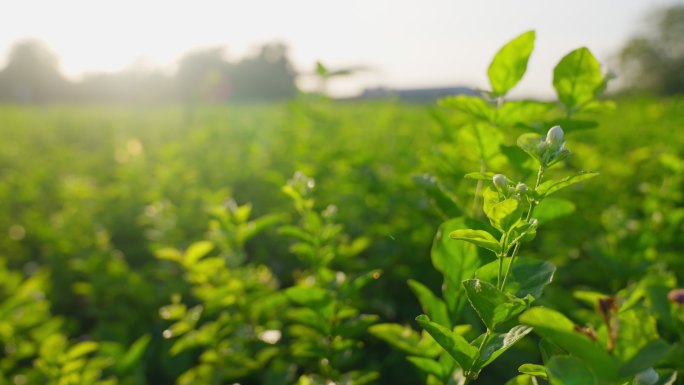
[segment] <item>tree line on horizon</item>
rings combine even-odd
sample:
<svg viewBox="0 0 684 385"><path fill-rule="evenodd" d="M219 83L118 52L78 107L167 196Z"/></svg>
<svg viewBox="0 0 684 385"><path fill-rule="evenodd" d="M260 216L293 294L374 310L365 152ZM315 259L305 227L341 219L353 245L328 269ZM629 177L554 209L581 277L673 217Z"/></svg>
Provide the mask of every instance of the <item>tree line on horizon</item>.
<svg viewBox="0 0 684 385"><path fill-rule="evenodd" d="M9 52L7 64L0 72L0 103L42 104L55 102L98 103L122 102L143 103L181 102L186 104L284 100L295 96L298 91L296 84L297 74L288 56L288 47L281 43L271 43L261 46L256 53L232 62L225 59L221 48L211 48L192 51L180 59L176 73L169 75L155 70L137 66L116 73L95 73L86 75L80 82L70 81L59 70L58 57L40 40L24 40L16 43ZM655 10L646 20L646 29L630 38L617 53L618 74L625 88L621 91L664 95L684 95L684 30L684 5L679 4ZM329 72L319 64L318 75L323 85L327 78L337 72Z"/></svg>
<svg viewBox="0 0 684 385"><path fill-rule="evenodd" d="M111 73L93 73L85 75L81 81L71 81L60 72L58 57L40 40L30 39L16 42L10 50L6 66L0 72L0 103L38 104L59 102L94 103L128 102L143 103L168 102L199 103L214 102L218 103L232 101L278 100L290 98L298 92L295 82L297 75L288 56L288 47L280 43L271 43L261 46L256 53L234 62L225 59L221 48L211 48L192 51L181 58L175 73L170 75L141 66L133 66L128 69Z"/></svg>

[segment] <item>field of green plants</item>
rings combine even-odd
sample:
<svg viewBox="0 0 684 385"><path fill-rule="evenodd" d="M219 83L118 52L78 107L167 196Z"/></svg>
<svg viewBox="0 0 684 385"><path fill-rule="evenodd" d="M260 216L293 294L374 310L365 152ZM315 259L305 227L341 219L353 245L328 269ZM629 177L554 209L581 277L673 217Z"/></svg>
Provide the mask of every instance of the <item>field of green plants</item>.
<svg viewBox="0 0 684 385"><path fill-rule="evenodd" d="M589 51L581 48L560 59L553 76L558 101L508 100L505 96L523 76L535 37L531 31L508 43L488 67L491 91L481 96L451 96L434 105L408 105L393 101L343 102L309 94L282 104L175 107L88 106L0 106L0 385L49 384L235 384L455 384L678 384L684 367L684 247L684 99L612 98L601 95L608 80Z"/></svg>

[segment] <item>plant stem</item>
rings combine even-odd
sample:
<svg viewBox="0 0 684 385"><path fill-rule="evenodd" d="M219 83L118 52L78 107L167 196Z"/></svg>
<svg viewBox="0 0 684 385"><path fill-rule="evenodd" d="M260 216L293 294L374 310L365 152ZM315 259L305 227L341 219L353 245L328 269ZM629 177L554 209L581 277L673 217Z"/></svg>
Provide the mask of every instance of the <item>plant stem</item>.
<svg viewBox="0 0 684 385"><path fill-rule="evenodd" d="M521 242L517 241L515 245L514 249L511 255L511 259L509 264L506 270L500 290L503 291L505 287L506 282L509 275L514 262L520 248ZM540 165L538 172L537 177L534 188L535 192L541 183L545 169L544 165ZM536 200L531 200L529 208L525 218L526 223L527 221L528 223L532 215L534 209L537 204ZM500 262L500 271L502 266L503 262Z"/></svg>
<svg viewBox="0 0 684 385"><path fill-rule="evenodd" d="M473 200L472 213L471 217L475 218L478 217L479 198L480 192L482 188L483 182L482 180L478 180ZM485 173L487 169L486 162L484 158L480 158L480 172Z"/></svg>
<svg viewBox="0 0 684 385"><path fill-rule="evenodd" d="M488 329L487 329L486 333L479 347L478 348L478 355L471 365L471 367L467 372L466 370L465 375L466 379L462 385L467 385L470 381L472 378L472 373L471 371L473 367L477 362L478 358L479 359L485 344L487 343L492 333L492 330Z"/></svg>

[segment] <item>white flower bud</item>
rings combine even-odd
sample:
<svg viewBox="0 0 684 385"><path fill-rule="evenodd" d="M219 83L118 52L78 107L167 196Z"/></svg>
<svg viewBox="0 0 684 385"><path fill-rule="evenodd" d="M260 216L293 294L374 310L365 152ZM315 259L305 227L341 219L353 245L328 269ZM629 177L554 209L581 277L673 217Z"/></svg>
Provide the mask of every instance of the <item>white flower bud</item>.
<svg viewBox="0 0 684 385"><path fill-rule="evenodd" d="M516 187L517 192L521 194L521 195L525 195L528 191L528 187L526 184L522 183L518 183L518 184Z"/></svg>
<svg viewBox="0 0 684 385"><path fill-rule="evenodd" d="M554 126L547 132L546 141L548 143L555 146L559 147L563 144L565 140L564 137L564 133L561 127L559 126Z"/></svg>
<svg viewBox="0 0 684 385"><path fill-rule="evenodd" d="M497 189L501 192L507 192L508 190L508 183L507 179L504 175L500 174L497 174L493 176L493 183Z"/></svg>
<svg viewBox="0 0 684 385"><path fill-rule="evenodd" d="M531 227L536 228L538 225L538 220L535 218L531 218L533 219L530 219L529 223Z"/></svg>
<svg viewBox="0 0 684 385"><path fill-rule="evenodd" d="M651 367L637 374L634 379L634 384L641 385L652 385L658 382L659 376L657 372Z"/></svg>

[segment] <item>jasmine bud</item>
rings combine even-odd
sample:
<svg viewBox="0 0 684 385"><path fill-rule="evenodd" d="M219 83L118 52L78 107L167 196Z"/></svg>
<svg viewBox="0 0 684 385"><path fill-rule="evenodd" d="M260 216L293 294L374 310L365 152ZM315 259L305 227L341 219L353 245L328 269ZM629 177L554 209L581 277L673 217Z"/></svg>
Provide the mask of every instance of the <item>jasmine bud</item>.
<svg viewBox="0 0 684 385"><path fill-rule="evenodd" d="M528 191L528 187L526 184L522 183L518 183L518 184L516 187L517 192L522 195L525 195Z"/></svg>
<svg viewBox="0 0 684 385"><path fill-rule="evenodd" d="M506 193L508 190L508 183L507 179L504 175L500 174L497 174L493 176L493 183L498 190L503 193Z"/></svg>
<svg viewBox="0 0 684 385"><path fill-rule="evenodd" d="M655 370L651 367L637 374L634 379L634 384L643 385L652 385L658 383L659 376Z"/></svg>
<svg viewBox="0 0 684 385"><path fill-rule="evenodd" d="M559 126L554 126L547 132L546 141L548 143L557 147L559 147L563 144L565 140L564 137L564 133L561 127Z"/></svg>

